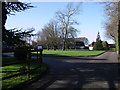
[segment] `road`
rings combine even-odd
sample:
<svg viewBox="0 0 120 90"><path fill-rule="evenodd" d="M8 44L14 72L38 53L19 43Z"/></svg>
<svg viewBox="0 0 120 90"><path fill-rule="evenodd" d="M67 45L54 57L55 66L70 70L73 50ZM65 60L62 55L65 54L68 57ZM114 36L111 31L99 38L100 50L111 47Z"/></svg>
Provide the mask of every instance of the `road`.
<svg viewBox="0 0 120 90"><path fill-rule="evenodd" d="M24 88L24 90L30 89L33 90L38 90L42 88L47 89L52 88L56 89L61 88L67 89L71 88L75 89L80 88L78 89L82 90L85 88L109 88L109 90L111 90L113 87L115 90L118 88L120 88L118 84L118 83L120 80L120 79L118 76L118 61L117 57L116 52L112 51L109 51L101 55L92 57L43 57L43 62L47 64L49 68L48 73L40 79L37 81Z"/></svg>

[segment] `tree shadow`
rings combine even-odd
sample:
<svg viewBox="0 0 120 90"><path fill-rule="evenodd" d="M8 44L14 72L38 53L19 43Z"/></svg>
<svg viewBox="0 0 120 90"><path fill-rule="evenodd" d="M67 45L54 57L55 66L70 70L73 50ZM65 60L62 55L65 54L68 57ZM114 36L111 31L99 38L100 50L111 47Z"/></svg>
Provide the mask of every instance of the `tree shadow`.
<svg viewBox="0 0 120 90"><path fill-rule="evenodd" d="M57 60L62 60L63 61L63 60L66 60L67 61L67 60L91 60L92 61L92 60L108 60L108 59L100 58L101 59L95 58L94 56L88 56L88 57L69 57L69 56L68 57L67 56L64 57L64 56L61 57L61 56L56 56L56 57L54 57L54 54L50 54L53 55L53 56L49 56L49 57L47 57L47 58L53 58L56 59L57 58ZM43 58L46 58L46 57L43 57Z"/></svg>
<svg viewBox="0 0 120 90"><path fill-rule="evenodd" d="M50 69L47 76L50 76L43 85L36 89L47 89L52 88L56 89L60 88L67 89L71 88L75 90L79 88L79 90L80 90L85 87L86 84L86 88L102 88L106 88L108 86L109 90L113 89L116 90L117 88L115 84L115 82L119 82L120 78L118 76L118 64L116 63L73 63L69 63L62 61L58 60L58 61L51 63L49 67ZM91 84L93 83L96 82L97 84L98 86L95 86L96 84L92 84L94 85ZM105 82L107 85L106 87L104 85ZM89 86L89 85L93 85L91 86L93 87Z"/></svg>

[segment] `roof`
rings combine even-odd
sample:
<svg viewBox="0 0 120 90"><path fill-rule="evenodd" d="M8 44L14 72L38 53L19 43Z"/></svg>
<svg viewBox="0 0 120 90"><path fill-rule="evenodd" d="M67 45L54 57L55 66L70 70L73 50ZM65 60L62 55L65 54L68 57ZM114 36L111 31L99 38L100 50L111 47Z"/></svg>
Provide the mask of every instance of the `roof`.
<svg viewBox="0 0 120 90"><path fill-rule="evenodd" d="M75 38L75 41L80 41L84 42L86 38L84 37L78 37L80 38Z"/></svg>
<svg viewBox="0 0 120 90"><path fill-rule="evenodd" d="M95 42L92 42L89 46L93 47Z"/></svg>
<svg viewBox="0 0 120 90"><path fill-rule="evenodd" d="M68 38L68 40L72 40L84 42L87 38L85 37L80 37L78 38Z"/></svg>

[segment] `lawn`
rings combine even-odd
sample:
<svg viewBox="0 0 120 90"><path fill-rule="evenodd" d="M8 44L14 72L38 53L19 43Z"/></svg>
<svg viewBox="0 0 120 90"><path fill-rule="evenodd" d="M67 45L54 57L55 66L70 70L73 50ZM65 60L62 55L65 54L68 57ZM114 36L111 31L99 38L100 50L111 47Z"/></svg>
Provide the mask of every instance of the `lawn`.
<svg viewBox="0 0 120 90"><path fill-rule="evenodd" d="M27 81L28 81L32 80L30 81L34 80L35 77L38 77L47 70L47 68L45 64L42 64L41 68L40 68L36 70L35 69L35 73L34 71L31 75L30 73L30 79L29 77L28 79L26 74L15 77L8 79L2 81L2 87L3 89L7 89L15 87L15 86Z"/></svg>
<svg viewBox="0 0 120 90"><path fill-rule="evenodd" d="M17 85L19 85L19 84L29 80L31 80L31 81L36 77L40 75L47 70L47 68L45 64L42 64L41 68L34 70L35 71L30 74L30 79L29 77L28 79L26 74L11 78L10 79L2 80L2 88L5 89L12 88ZM27 67L27 63L23 63L25 64L18 64L14 65L4 66L0 67L1 68L0 71L2 68L2 77L0 77L1 78L2 78L13 75L19 73L20 68L26 68ZM4 64L8 64L14 62L20 62L20 61L14 58L8 57L3 57L2 60ZM40 66L40 62L38 61L31 61L30 66L30 70L34 69Z"/></svg>
<svg viewBox="0 0 120 90"><path fill-rule="evenodd" d="M26 68L27 64L28 63L23 63L25 64L18 64L14 65L4 66L2 68L2 77L6 77L11 75L16 74L19 72L20 68ZM40 63L37 61L33 61L35 62L31 62L30 65L30 70L34 69L35 68L40 66Z"/></svg>
<svg viewBox="0 0 120 90"><path fill-rule="evenodd" d="M107 51L101 50L96 51L94 50L95 51L85 50L64 50L66 51L58 50L43 50L43 56L93 56L98 55ZM32 52L35 54L36 54L36 52Z"/></svg>

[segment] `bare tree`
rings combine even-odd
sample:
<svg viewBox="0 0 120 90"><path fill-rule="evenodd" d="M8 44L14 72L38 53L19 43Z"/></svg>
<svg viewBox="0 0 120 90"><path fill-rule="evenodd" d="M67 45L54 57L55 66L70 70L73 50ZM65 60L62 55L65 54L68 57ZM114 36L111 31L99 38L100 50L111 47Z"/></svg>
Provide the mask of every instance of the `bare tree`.
<svg viewBox="0 0 120 90"><path fill-rule="evenodd" d="M70 26L74 25L79 23L77 21L73 19L74 16L79 13L80 9L79 11L80 5L82 3L80 3L75 7L73 7L73 3L68 3L67 7L65 11L58 11L56 14L60 27L61 31L61 34L62 32L61 36L63 39L64 44L63 42L64 51L66 46L67 40L68 36L69 38L70 32L70 31L73 32L73 30L76 31L76 29L72 29L74 28ZM74 36L73 33L72 35Z"/></svg>
<svg viewBox="0 0 120 90"><path fill-rule="evenodd" d="M40 31L36 34L38 35L37 40L37 44L40 45L44 46L44 48L46 44L45 40L46 42L46 37L43 32L44 31Z"/></svg>
<svg viewBox="0 0 120 90"><path fill-rule="evenodd" d="M107 22L105 22L106 34L108 38L113 38L111 39L115 40L117 53L119 54L120 51L119 50L120 46L119 48L119 36L120 38L119 33L120 33L118 27L120 25L119 22L119 17L118 16L120 11L118 7L120 2L119 3L117 2L108 2L106 3L105 4L105 12L107 16Z"/></svg>
<svg viewBox="0 0 120 90"><path fill-rule="evenodd" d="M51 20L47 25L45 25L41 32L39 32L40 39L39 40L40 42L45 44L49 47L50 46L54 48L55 50L57 46L59 41L58 39L59 37L59 29L56 21L55 20Z"/></svg>
<svg viewBox="0 0 120 90"><path fill-rule="evenodd" d="M108 38L115 40L115 36L117 36L114 34L117 34L118 26L117 28L118 24L118 3L116 2L106 2L105 5L105 12L107 16L107 19L105 23L106 35Z"/></svg>

